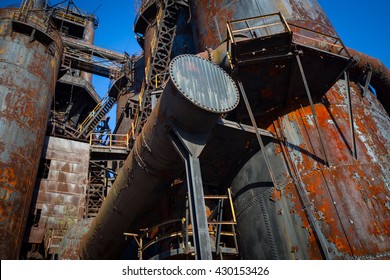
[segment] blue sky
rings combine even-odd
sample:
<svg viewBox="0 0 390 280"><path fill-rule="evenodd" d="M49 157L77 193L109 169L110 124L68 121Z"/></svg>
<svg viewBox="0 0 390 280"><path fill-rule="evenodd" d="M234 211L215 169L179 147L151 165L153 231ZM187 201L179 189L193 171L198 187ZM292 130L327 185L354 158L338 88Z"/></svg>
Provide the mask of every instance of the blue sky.
<svg viewBox="0 0 390 280"><path fill-rule="evenodd" d="M370 1L364 0L317 0L325 11L345 45L382 60L389 69L390 67L390 56L389 52L390 38L390 29L388 24L389 20L390 0L374 0ZM132 54L140 50L139 46L135 40L132 30L134 19L134 0L74 0L78 8L92 12L96 11L99 21L99 25L95 35L95 44L99 46L122 52L126 51L127 53ZM94 84L98 92L102 96L106 95L109 83L108 79L98 77L94 77ZM11 4L18 4L22 1L16 0L0 0L0 7L5 7ZM60 0L49 0L53 4L61 2ZM111 128L115 128L113 122L110 122ZM114 108L110 115L114 118Z"/></svg>

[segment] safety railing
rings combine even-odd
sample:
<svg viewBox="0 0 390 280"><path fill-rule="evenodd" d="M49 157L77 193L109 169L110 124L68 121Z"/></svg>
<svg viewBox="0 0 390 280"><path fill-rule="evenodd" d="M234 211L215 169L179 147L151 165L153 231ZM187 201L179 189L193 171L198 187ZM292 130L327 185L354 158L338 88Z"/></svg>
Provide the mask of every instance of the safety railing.
<svg viewBox="0 0 390 280"><path fill-rule="evenodd" d="M97 146L101 148L119 148L128 149L129 147L129 135L127 134L109 134L95 133L91 133L90 136L90 145L93 146Z"/></svg>
<svg viewBox="0 0 390 280"><path fill-rule="evenodd" d="M344 44L340 38L332 35L327 34L314 30L301 26L295 24L289 23L290 28L293 32L293 42L313 46L323 50L338 54L344 55L350 57L350 55L347 50Z"/></svg>
<svg viewBox="0 0 390 280"><path fill-rule="evenodd" d="M76 23L81 24L85 26L87 23L87 21L85 17L82 17L78 16L68 13L62 11L57 9L54 13L54 16L61 19L70 21Z"/></svg>
<svg viewBox="0 0 390 280"><path fill-rule="evenodd" d="M345 46L339 37L314 30L292 23L288 23L280 12L271 14L254 17L231 21L227 23L228 38L233 45L239 42L285 33L292 33L292 42L312 47L337 54L344 55L350 57L350 56Z"/></svg>
<svg viewBox="0 0 390 280"><path fill-rule="evenodd" d="M155 0L136 0L135 3L135 13L137 14L141 14L154 3L157 1Z"/></svg>
<svg viewBox="0 0 390 280"><path fill-rule="evenodd" d="M43 32L45 32L49 30L53 30L56 28L47 20L47 16L45 12L41 10L33 10L32 7L32 1L26 1L28 2L23 2L19 8L14 12L13 16L13 20L14 20L27 23L39 29Z"/></svg>
<svg viewBox="0 0 390 280"><path fill-rule="evenodd" d="M227 27L229 38L232 43L236 43L238 37L240 41L253 39L276 34L280 33L291 32L291 31L286 21L281 13L275 13L271 14L254 17L231 21L227 22Z"/></svg>
<svg viewBox="0 0 390 280"><path fill-rule="evenodd" d="M81 132L87 123L93 118L97 115L99 110L108 99L109 98L107 94L105 97L103 97L102 101L95 106L95 107L84 120L79 126L78 129Z"/></svg>
<svg viewBox="0 0 390 280"><path fill-rule="evenodd" d="M194 247L190 245L194 232L189 217L189 210L187 207L186 212L186 217L170 220L146 229L141 234L127 233L123 233L126 238L131 237L135 240L138 246L138 257L141 261L147 254L146 251L153 246L164 248L163 242L167 242L171 244L176 244L175 252L179 251L183 254L187 254L194 253ZM215 211L208 216L208 230L210 237L214 244L212 249L216 255L226 252L233 254L238 254L238 247L235 229L236 221L236 217L233 203L231 190L228 189L228 195L205 195L205 201L210 200L219 200ZM222 215L223 201L227 199L230 210L230 215L231 219L227 221L222 221L222 216L226 216L226 214ZM235 247L221 246L221 237L226 238L232 238L234 246ZM177 230L171 230L162 234L158 234L164 232L164 228L174 228ZM222 230L222 226L230 226L231 230Z"/></svg>

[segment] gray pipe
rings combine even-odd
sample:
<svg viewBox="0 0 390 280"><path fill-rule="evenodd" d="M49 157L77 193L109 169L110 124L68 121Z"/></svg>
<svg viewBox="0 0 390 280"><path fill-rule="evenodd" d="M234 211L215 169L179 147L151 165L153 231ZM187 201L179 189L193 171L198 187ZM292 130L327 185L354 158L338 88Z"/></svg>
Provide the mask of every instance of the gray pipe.
<svg viewBox="0 0 390 280"><path fill-rule="evenodd" d="M131 152L120 171L115 182L92 225L89 231L82 241L80 255L80 259L118 259L126 245L124 237L125 232L135 233L141 228L150 226L157 222L158 213L150 215L152 209L164 192L183 169L183 164L171 143L167 134L172 123L178 128L189 133L206 133L212 129L221 115L235 108L239 102L238 92L232 79L218 66L198 56L182 55L173 59L169 67L170 80L152 113L143 128L142 132L137 138Z"/></svg>

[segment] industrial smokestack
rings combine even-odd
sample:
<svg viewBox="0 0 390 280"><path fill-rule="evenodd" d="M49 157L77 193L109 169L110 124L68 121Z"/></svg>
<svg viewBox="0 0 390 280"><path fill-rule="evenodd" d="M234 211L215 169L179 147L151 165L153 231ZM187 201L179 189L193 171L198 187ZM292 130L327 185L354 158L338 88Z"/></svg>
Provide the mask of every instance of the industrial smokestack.
<svg viewBox="0 0 390 280"><path fill-rule="evenodd" d="M29 2L31 2L33 10L34 9L42 9L46 8L46 0L28 0L26 4L27 4L28 7Z"/></svg>
<svg viewBox="0 0 390 280"><path fill-rule="evenodd" d="M81 245L81 259L119 259L126 245L123 234L127 232L137 232L141 228L153 225L146 218L163 193L170 185L183 168L182 161L176 152L167 134L172 124L189 134L206 133L212 129L222 114L231 111L237 106L239 99L238 92L232 79L219 67L203 58L190 55L184 55L174 58L169 67L170 80L151 115L144 126L142 132L136 140L134 147L124 164L108 196Z"/></svg>

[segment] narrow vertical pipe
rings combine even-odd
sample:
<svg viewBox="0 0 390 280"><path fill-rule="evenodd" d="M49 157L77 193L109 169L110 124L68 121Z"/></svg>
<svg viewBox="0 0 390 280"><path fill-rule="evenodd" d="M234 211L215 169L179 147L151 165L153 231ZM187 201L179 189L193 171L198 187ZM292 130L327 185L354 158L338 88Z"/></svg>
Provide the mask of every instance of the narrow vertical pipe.
<svg viewBox="0 0 390 280"><path fill-rule="evenodd" d="M84 32L84 34L83 38L85 42L91 45L95 44L94 43L95 31L95 22L93 17L89 17L87 21ZM92 84L92 73L90 73L82 71L80 74L80 77L84 79L91 84Z"/></svg>

